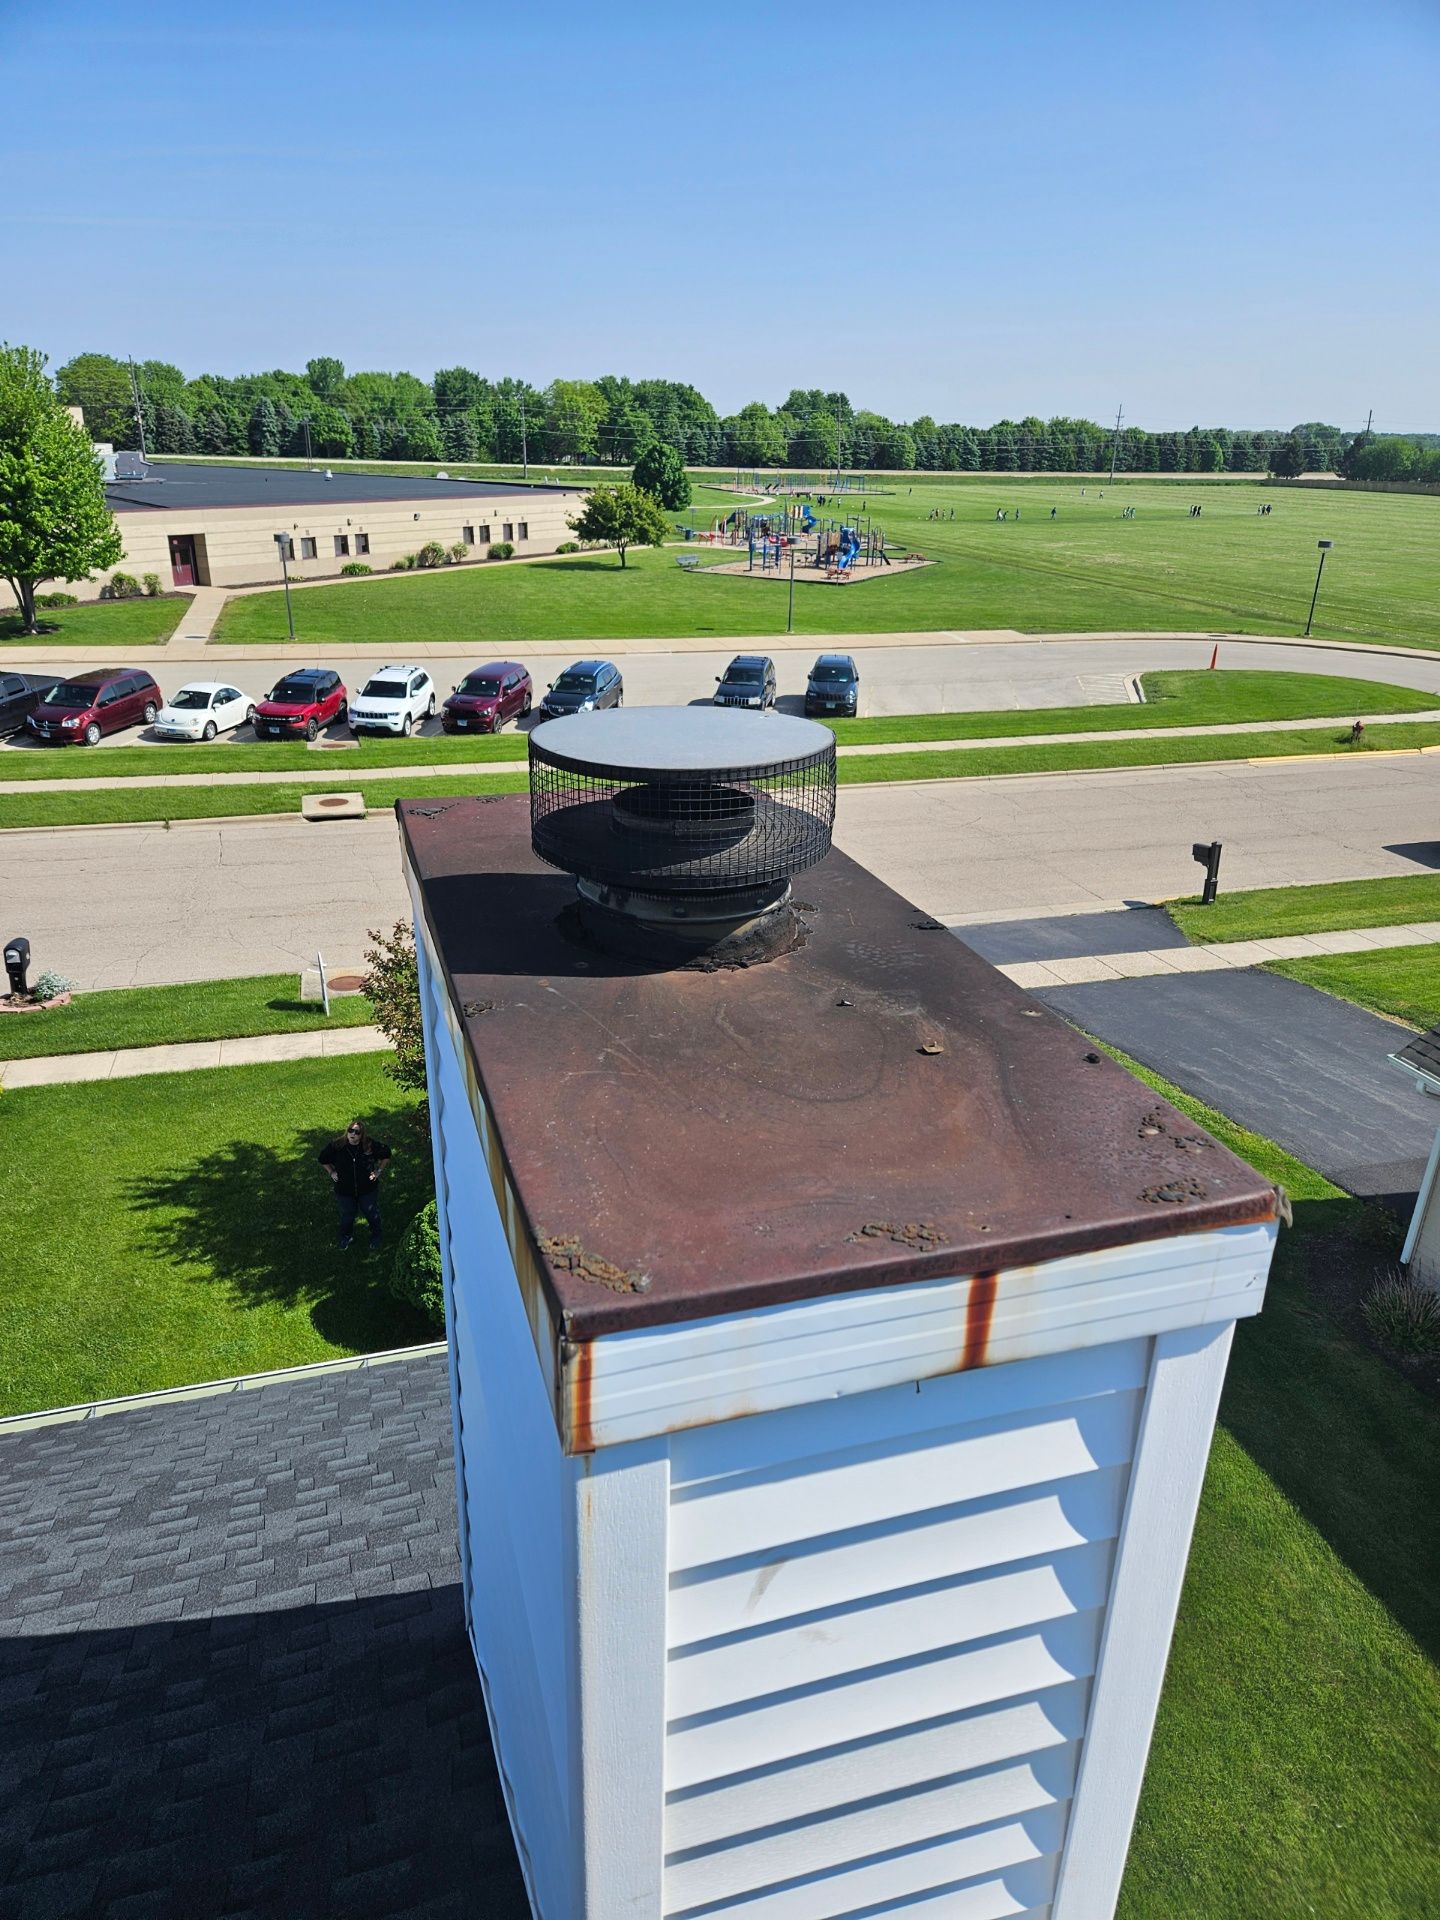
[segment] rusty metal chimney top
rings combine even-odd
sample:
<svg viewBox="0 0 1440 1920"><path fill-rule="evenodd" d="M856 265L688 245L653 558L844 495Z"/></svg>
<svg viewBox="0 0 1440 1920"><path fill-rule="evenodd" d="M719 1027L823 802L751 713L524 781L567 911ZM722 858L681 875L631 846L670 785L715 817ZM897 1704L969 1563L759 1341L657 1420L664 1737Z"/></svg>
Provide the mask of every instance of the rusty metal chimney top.
<svg viewBox="0 0 1440 1920"><path fill-rule="evenodd" d="M532 848L542 860L576 876L579 921L586 935L611 948L661 964L752 964L789 950L802 931L790 903L790 878L830 852L836 785L835 739L829 728L792 717L717 710L650 708L571 716L546 723L529 736Z"/></svg>

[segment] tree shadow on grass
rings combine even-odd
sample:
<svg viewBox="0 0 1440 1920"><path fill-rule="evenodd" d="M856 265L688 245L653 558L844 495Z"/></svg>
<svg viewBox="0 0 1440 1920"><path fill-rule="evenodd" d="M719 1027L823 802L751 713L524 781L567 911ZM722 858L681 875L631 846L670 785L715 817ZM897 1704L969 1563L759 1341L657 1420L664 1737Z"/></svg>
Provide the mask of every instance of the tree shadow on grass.
<svg viewBox="0 0 1440 1920"><path fill-rule="evenodd" d="M152 1257L203 1271L203 1279L226 1290L243 1309L271 1305L307 1311L313 1327L328 1343L360 1351L376 1351L434 1340L439 1330L390 1294L388 1282L395 1248L408 1222L433 1195L432 1166L412 1120L413 1108L400 1105L365 1116L372 1133L392 1146L395 1158L380 1191L385 1244L371 1255L362 1221L353 1247L338 1250L337 1210L329 1179L315 1157L334 1134L334 1128L300 1129L285 1147L240 1138L191 1161L141 1176L131 1183L125 1197L135 1210Z"/></svg>

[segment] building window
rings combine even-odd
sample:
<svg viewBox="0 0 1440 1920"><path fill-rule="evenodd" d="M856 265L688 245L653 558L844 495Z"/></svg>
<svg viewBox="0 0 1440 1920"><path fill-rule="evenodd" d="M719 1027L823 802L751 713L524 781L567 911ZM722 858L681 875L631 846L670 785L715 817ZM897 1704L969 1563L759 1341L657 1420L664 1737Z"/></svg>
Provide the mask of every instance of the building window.
<svg viewBox="0 0 1440 1920"><path fill-rule="evenodd" d="M317 558L317 543L315 538L302 536L301 543L301 560L311 560Z"/></svg>
<svg viewBox="0 0 1440 1920"><path fill-rule="evenodd" d="M336 557L346 557L349 553L349 537L345 535L335 535L334 540L334 552Z"/></svg>
<svg viewBox="0 0 1440 1920"><path fill-rule="evenodd" d="M462 539L465 546L470 547L475 544L475 531L473 526L467 525L462 528Z"/></svg>
<svg viewBox="0 0 1440 1920"><path fill-rule="evenodd" d="M528 523L523 521L518 524L518 537L521 542L525 541L529 539L528 527Z"/></svg>
<svg viewBox="0 0 1440 1920"><path fill-rule="evenodd" d="M357 554L364 555L370 553L370 540L368 534L363 532L355 534L355 549Z"/></svg>
<svg viewBox="0 0 1440 1920"><path fill-rule="evenodd" d="M488 522L480 525L478 531L480 544L487 545L491 542L491 528Z"/></svg>
<svg viewBox="0 0 1440 1920"><path fill-rule="evenodd" d="M503 541L513 541L514 535L514 530L513 523L503 523L502 534Z"/></svg>

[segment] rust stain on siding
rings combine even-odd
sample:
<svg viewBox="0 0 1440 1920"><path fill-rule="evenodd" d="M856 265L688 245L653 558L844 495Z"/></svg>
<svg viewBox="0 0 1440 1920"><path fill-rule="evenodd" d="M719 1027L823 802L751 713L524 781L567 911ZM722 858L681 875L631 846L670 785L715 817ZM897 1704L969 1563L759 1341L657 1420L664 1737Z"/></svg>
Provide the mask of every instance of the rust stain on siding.
<svg viewBox="0 0 1440 1920"><path fill-rule="evenodd" d="M970 1282L966 1301L965 1336L960 1365L961 1371L985 1365L988 1344L998 1288L998 1274L992 1271L974 1274Z"/></svg>
<svg viewBox="0 0 1440 1920"><path fill-rule="evenodd" d="M574 1454L592 1453L595 1449L593 1422L593 1347L589 1341L567 1342L563 1345L561 1358L570 1452Z"/></svg>

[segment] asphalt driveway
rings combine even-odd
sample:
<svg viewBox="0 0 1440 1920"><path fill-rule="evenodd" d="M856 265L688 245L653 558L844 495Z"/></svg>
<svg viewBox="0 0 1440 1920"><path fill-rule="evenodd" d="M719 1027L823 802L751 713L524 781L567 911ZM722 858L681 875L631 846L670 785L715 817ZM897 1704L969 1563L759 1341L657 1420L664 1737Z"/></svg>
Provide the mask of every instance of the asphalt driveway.
<svg viewBox="0 0 1440 1920"><path fill-rule="evenodd" d="M1293 980L1256 970L1143 978L1052 989L1036 996L1086 1031L1121 1049L1242 1125L1275 1141L1351 1193L1383 1200L1408 1213L1419 1184L1440 1115L1385 1058L1406 1040L1407 1029Z"/></svg>

